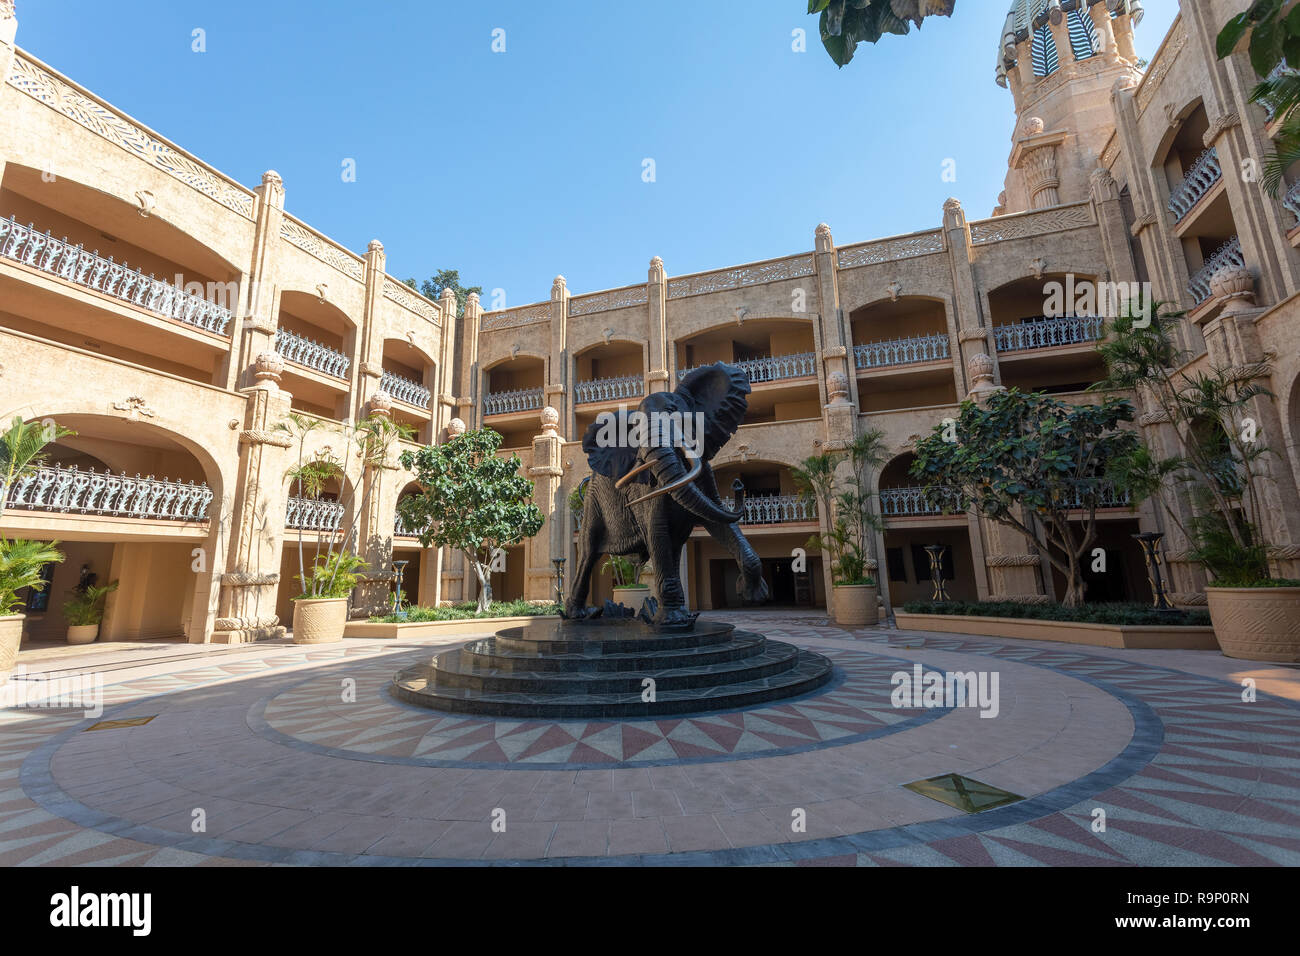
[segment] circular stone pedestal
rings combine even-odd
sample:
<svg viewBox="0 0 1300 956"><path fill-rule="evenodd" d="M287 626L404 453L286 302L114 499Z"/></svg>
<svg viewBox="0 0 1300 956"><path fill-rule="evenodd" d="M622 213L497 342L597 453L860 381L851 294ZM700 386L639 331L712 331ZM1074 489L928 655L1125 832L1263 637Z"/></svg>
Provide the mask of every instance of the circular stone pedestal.
<svg viewBox="0 0 1300 956"><path fill-rule="evenodd" d="M439 654L430 662L409 667L395 674L390 692L401 700L437 710L480 716L558 719L656 717L735 709L797 696L827 684L834 665L822 655L716 622L698 622L690 632L658 633L637 620L598 620L581 622L548 620L499 631L495 637L473 641L458 649Z"/></svg>

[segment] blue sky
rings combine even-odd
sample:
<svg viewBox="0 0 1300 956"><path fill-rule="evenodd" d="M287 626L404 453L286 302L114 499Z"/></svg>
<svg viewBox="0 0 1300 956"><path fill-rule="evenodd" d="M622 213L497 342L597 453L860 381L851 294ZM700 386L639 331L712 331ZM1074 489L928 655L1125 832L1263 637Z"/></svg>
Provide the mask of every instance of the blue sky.
<svg viewBox="0 0 1300 956"><path fill-rule="evenodd" d="M289 211L355 251L377 237L385 243L390 274L423 278L440 268L458 268L466 283L504 290L508 306L546 299L556 273L577 293L642 282L651 256L661 255L671 276L809 250L817 222L828 221L840 245L937 226L946 197L959 196L973 219L989 215L1002 187L1012 128L1011 95L993 82L993 67L1007 0L961 0L953 20L936 19L909 37L888 37L839 71L824 53L804 0L604 0L475 0L180 2L173 0L18 0L19 45L232 177L251 186L271 167L282 173ZM1151 57L1177 12L1177 0L1146 0L1138 52ZM792 51L794 29L807 29L807 53ZM207 53L191 51L194 29L205 30ZM505 30L505 53L492 52L493 30ZM956 160L956 183L941 179L946 159ZM356 182L342 181L347 159L356 160ZM641 178L645 158L655 162L655 182Z"/></svg>

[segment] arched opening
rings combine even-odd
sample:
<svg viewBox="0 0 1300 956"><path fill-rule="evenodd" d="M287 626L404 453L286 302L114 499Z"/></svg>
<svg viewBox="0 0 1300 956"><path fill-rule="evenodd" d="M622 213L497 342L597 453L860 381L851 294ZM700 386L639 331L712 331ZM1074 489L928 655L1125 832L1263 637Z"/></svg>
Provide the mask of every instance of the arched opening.
<svg viewBox="0 0 1300 956"><path fill-rule="evenodd" d="M315 295L288 290L281 294L278 326L274 342L276 351L285 359L284 386L293 396L293 409L324 418L343 420L349 416L348 400L352 371L352 355L355 349L356 326L340 309Z"/></svg>
<svg viewBox="0 0 1300 956"><path fill-rule="evenodd" d="M806 420L821 417L821 404L817 378L818 368L812 325L810 321L748 318L741 324L731 323L678 340L674 345L679 379L691 369L721 361L736 365L748 375L752 388L744 424Z"/></svg>
<svg viewBox="0 0 1300 956"><path fill-rule="evenodd" d="M92 351L207 384L223 384L233 313L239 302L238 270L213 250L157 215L146 216L117 198L60 176L47 183L39 170L10 163L4 170L0 198L0 261L13 268L0 278L0 325L55 342ZM68 295L70 286L78 287L78 295Z"/></svg>
<svg viewBox="0 0 1300 956"><path fill-rule="evenodd" d="M404 499L421 494L419 483L411 481L398 493L398 508L394 516L394 527L392 555L393 562L406 561L402 574L402 596L404 601L412 606L433 606L434 598L431 580L426 583L426 562L435 562L436 549L425 549L421 544L417 530L407 526L401 518L400 504ZM391 590L396 592L396 581Z"/></svg>
<svg viewBox="0 0 1300 956"><path fill-rule="evenodd" d="M987 294L1002 385L1024 391L1038 391L1054 394L1080 393L1105 377L1105 366L1094 349L1104 330L1106 314L1115 314L1117 292L1110 284L1098 283L1095 276L1085 273L1051 273L1012 281Z"/></svg>
<svg viewBox="0 0 1300 956"><path fill-rule="evenodd" d="M107 601L99 641L184 640L191 629L199 585L208 583L194 567L197 552L210 562L208 545L214 521L220 516L221 475L210 457L185 439L157 426L120 418L87 414L56 415L57 425L76 431L46 446L46 462L10 487L0 535L57 543L66 560L45 568L46 589L23 594L26 639L36 643L62 643L68 624L61 607L77 587L118 581L118 589Z"/></svg>
<svg viewBox="0 0 1300 956"><path fill-rule="evenodd" d="M433 359L407 340L385 339L383 344L381 388L393 399L392 416L394 421L413 427L420 442L431 442L432 406L433 394L437 384L437 366Z"/></svg>
<svg viewBox="0 0 1300 956"><path fill-rule="evenodd" d="M307 463L301 484L293 474L285 478L286 509L276 613L283 622L293 620L293 598L303 593L301 574L310 574L318 559L327 554L331 542L335 543L335 548L355 531L356 505L354 487L337 460L323 456Z"/></svg>
<svg viewBox="0 0 1300 956"><path fill-rule="evenodd" d="M644 344L631 342L611 341L586 348L576 354L574 360L575 369L573 398L576 418L576 436L581 437L602 411L621 404L635 404L645 395Z"/></svg>
<svg viewBox="0 0 1300 956"><path fill-rule="evenodd" d="M871 384L858 390L861 411L874 412L928 406L956 404L957 398L952 368L947 316L943 301L918 295L884 300L864 306L851 313L854 363L859 379L871 379Z"/></svg>
<svg viewBox="0 0 1300 956"><path fill-rule="evenodd" d="M545 403L545 362L539 357L519 355L495 364L484 370L483 407L483 424L502 434L504 448L520 448L531 447L532 440L540 431L541 411Z"/></svg>

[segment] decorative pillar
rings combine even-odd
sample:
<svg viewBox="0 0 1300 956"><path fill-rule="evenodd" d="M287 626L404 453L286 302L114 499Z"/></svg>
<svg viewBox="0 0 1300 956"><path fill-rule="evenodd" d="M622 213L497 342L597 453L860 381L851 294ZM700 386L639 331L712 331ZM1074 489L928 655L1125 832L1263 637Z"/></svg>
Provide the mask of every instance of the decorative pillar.
<svg viewBox="0 0 1300 956"><path fill-rule="evenodd" d="M231 360L226 372L227 388L250 388L255 382L254 372L258 356L274 350L274 340L278 324L278 268L281 243L280 232L284 214L285 191L282 178L272 169L263 174L261 184L254 190L257 197L255 216L254 242L247 268L243 275L239 309L232 330Z"/></svg>
<svg viewBox="0 0 1300 956"><path fill-rule="evenodd" d="M1100 231L1107 269L1114 281L1131 285L1137 282L1137 271L1131 248L1118 185L1110 171L1100 166L1090 176L1090 189Z"/></svg>
<svg viewBox="0 0 1300 956"><path fill-rule="evenodd" d="M544 514L546 534L534 536L528 543L528 560L525 595L530 600L548 600L554 588L554 559L567 557L566 531L570 526L567 503L563 490L563 470L561 456L564 438L557 432L560 416L556 408L549 406L542 409L542 432L533 439L533 464L528 473L534 484L533 501Z"/></svg>
<svg viewBox="0 0 1300 956"><path fill-rule="evenodd" d="M256 384L241 390L248 398L243 422L232 422L232 427L241 427L238 477L230 507L229 543L211 642L216 643L243 643L262 639L283 637L286 631L275 613L285 522L284 476L290 465L291 436L274 428L291 410L291 395L278 387L284 364L279 354L268 350L258 356L251 372ZM225 502L214 503L214 513L224 511Z"/></svg>
<svg viewBox="0 0 1300 956"><path fill-rule="evenodd" d="M664 262L659 256L654 256L649 264L647 285L648 347L646 356L647 380L647 393L673 390L676 367L675 342L670 340L667 325L668 284Z"/></svg>
<svg viewBox="0 0 1300 956"><path fill-rule="evenodd" d="M556 410L569 433L576 433L575 403L570 400L569 392L573 378L567 347L567 316L569 295L565 278L560 274L553 281L550 304L550 342L549 359L543 372L550 377L545 383L544 402Z"/></svg>
<svg viewBox="0 0 1300 956"><path fill-rule="evenodd" d="M454 368L455 344L459 321L457 300L454 291L448 287L444 287L439 302L441 317L441 336L436 384L430 383L430 388L436 397L430 444L437 444L442 440L444 429L457 410L455 394Z"/></svg>
<svg viewBox="0 0 1300 956"><path fill-rule="evenodd" d="M1098 37L1102 54L1108 57L1118 54L1116 38L1112 17L1107 3L1102 0L1092 0L1088 10Z"/></svg>
<svg viewBox="0 0 1300 956"><path fill-rule="evenodd" d="M1031 209L1043 209L1060 204L1060 176L1058 166L1058 148L1065 142L1067 134L1063 131L1045 132L1044 120L1032 115L1022 124L1022 135L1016 145L1011 157L1011 167L1021 172Z"/></svg>
<svg viewBox="0 0 1300 956"><path fill-rule="evenodd" d="M441 598L444 603L454 603L468 600L467 574L468 570L465 556L459 550L448 548L442 556ZM447 425L447 440L463 435L467 429L466 423L460 418L452 418Z"/></svg>
<svg viewBox="0 0 1300 956"><path fill-rule="evenodd" d="M363 619L373 614L385 614L391 603L390 586L395 577L392 567L392 559L396 504L402 485L400 478L401 465L387 454L381 462L364 463L360 478L363 500L365 507L356 518L358 522L357 553L367 561L367 569L362 575L354 594L352 617ZM359 416L387 420L391 415L392 399L383 390L375 390Z"/></svg>
<svg viewBox="0 0 1300 956"><path fill-rule="evenodd" d="M5 97L14 95L15 91L8 87L4 80L10 74L13 61L16 54L16 32L18 24L16 17L13 0L0 0L0 111L3 111ZM6 155L0 151L0 184L3 180L6 164Z"/></svg>
<svg viewBox="0 0 1300 956"><path fill-rule="evenodd" d="M386 256L383 245L377 238L369 242L364 261L365 288L362 317L353 347L353 363L352 400L349 414L359 421L365 418L374 396L381 391L383 338L377 327L379 313L383 299L383 286L385 279Z"/></svg>
<svg viewBox="0 0 1300 956"><path fill-rule="evenodd" d="M478 294L471 291L468 295L462 323L463 333L461 344L460 374L458 383L460 396L455 399L458 410L457 417L465 427L476 428L480 426L482 414L481 378L478 357L479 353L478 340L481 318L483 313Z"/></svg>

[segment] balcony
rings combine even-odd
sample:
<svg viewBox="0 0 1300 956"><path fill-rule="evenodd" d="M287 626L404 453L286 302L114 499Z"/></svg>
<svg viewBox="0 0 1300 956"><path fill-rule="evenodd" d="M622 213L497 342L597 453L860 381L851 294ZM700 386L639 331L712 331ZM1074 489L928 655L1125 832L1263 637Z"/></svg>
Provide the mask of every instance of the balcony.
<svg viewBox="0 0 1300 956"><path fill-rule="evenodd" d="M1211 282L1213 275L1222 269L1230 267L1245 267L1245 262L1239 238L1233 237L1208 258L1204 265L1193 275L1188 287L1196 306L1209 299L1212 293Z"/></svg>
<svg viewBox="0 0 1300 956"><path fill-rule="evenodd" d="M54 465L38 468L16 480L8 492L7 505L9 509L186 522L206 521L214 494L206 484L173 482L167 479L126 475Z"/></svg>
<svg viewBox="0 0 1300 956"><path fill-rule="evenodd" d="M816 376L816 352L802 353L739 361L729 363L742 370L753 384ZM678 374L679 380L684 379L694 368L680 370Z"/></svg>
<svg viewBox="0 0 1300 956"><path fill-rule="evenodd" d="M423 532L408 530L406 525L400 512L395 512L394 519L394 536L398 537L414 539L419 539Z"/></svg>
<svg viewBox="0 0 1300 956"><path fill-rule="evenodd" d="M744 501L744 516L739 523L750 525L771 525L814 522L818 519L816 508L797 496L760 496L758 497L746 497Z"/></svg>
<svg viewBox="0 0 1300 956"><path fill-rule="evenodd" d="M419 408L428 409L431 403L431 392L418 382L391 372L383 372L380 385L381 389L394 399Z"/></svg>
<svg viewBox="0 0 1300 956"><path fill-rule="evenodd" d="M1300 224L1300 180L1299 180L1289 188L1285 194L1282 201L1283 206L1296 218L1298 224Z"/></svg>
<svg viewBox="0 0 1300 956"><path fill-rule="evenodd" d="M215 304L126 265L87 251L80 245L72 245L66 239L55 239L48 231L40 234L32 224L23 227L12 217L0 220L0 256L120 300L165 317L211 333L226 335L232 315L229 309Z"/></svg>
<svg viewBox="0 0 1300 956"><path fill-rule="evenodd" d="M483 412L485 416L508 414L538 410L542 408L544 396L544 390L539 387L486 394L483 400Z"/></svg>
<svg viewBox="0 0 1300 956"><path fill-rule="evenodd" d="M1277 118L1278 102L1274 99L1266 97L1260 101L1270 122ZM1289 66L1284 61L1274 68L1267 78L1270 81L1275 80L1285 74L1297 72Z"/></svg>
<svg viewBox="0 0 1300 956"><path fill-rule="evenodd" d="M853 351L856 368L861 370L922 363L950 359L950 343L947 334L931 334L882 341L855 346Z"/></svg>
<svg viewBox="0 0 1300 956"><path fill-rule="evenodd" d="M274 348L285 360L306 368L314 370L333 377L346 380L351 360L345 354L283 328L277 331L274 341Z"/></svg>
<svg viewBox="0 0 1300 956"><path fill-rule="evenodd" d="M1181 222L1223 177L1223 171L1218 156L1216 148L1212 147L1201 154L1188 171L1182 182L1173 189L1168 206L1169 210L1174 213L1176 222Z"/></svg>
<svg viewBox="0 0 1300 956"><path fill-rule="evenodd" d="M644 382L642 377L638 375L590 380L578 383L575 387L575 400L577 404L585 404L639 398L644 394Z"/></svg>
<svg viewBox="0 0 1300 956"><path fill-rule="evenodd" d="M1103 481L1100 486L1098 507L1103 509L1110 508L1123 508L1131 506L1131 495L1126 491L1118 491L1111 482ZM1079 509L1083 507L1082 496L1076 493L1066 503L1068 507Z"/></svg>
<svg viewBox="0 0 1300 956"><path fill-rule="evenodd" d="M965 503L954 493L937 493L921 487L884 488L879 491L882 517L915 517L959 514L965 510Z"/></svg>
<svg viewBox="0 0 1300 956"><path fill-rule="evenodd" d="M1015 352L1062 346L1085 344L1097 341L1101 336L1105 319L1095 316L1065 316L1054 318L1044 318L999 326L994 329L997 352Z"/></svg>
<svg viewBox="0 0 1300 956"><path fill-rule="evenodd" d="M341 526L344 514L344 507L341 503L330 500L292 496L288 499L285 524L287 528L328 533L337 532Z"/></svg>

